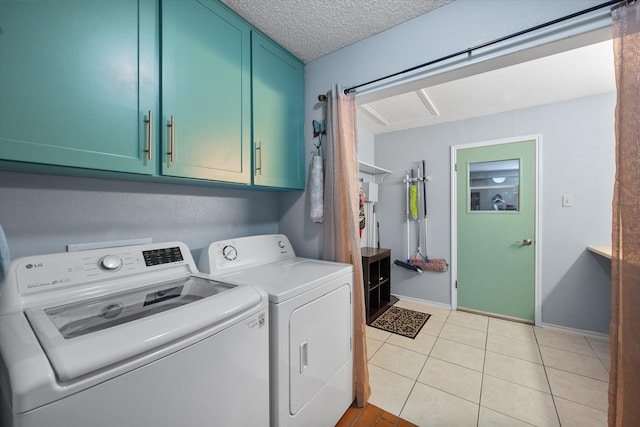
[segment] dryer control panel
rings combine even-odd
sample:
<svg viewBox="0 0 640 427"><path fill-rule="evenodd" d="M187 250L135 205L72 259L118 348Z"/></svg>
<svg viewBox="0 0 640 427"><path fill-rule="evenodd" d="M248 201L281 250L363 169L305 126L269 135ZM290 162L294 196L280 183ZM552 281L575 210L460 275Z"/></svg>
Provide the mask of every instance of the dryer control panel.
<svg viewBox="0 0 640 427"><path fill-rule="evenodd" d="M266 235L252 236L215 242L210 245L207 251L202 251L199 266L201 271L214 274L226 274L241 270L249 266L253 266L295 258L295 253L288 238L280 233L272 235Z"/></svg>

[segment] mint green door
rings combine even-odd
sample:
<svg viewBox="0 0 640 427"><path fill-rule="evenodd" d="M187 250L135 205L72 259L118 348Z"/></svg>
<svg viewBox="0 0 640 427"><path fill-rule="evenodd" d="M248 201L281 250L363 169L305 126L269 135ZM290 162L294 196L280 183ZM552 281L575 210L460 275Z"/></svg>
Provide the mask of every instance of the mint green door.
<svg viewBox="0 0 640 427"><path fill-rule="evenodd" d="M253 127L254 151L254 185L294 189L304 189L305 184L304 145L304 68L302 63L277 45L254 32L252 38Z"/></svg>
<svg viewBox="0 0 640 427"><path fill-rule="evenodd" d="M209 0L163 0L162 5L162 120L161 124L162 148L162 174L166 175L249 184L251 179L251 95L250 64L251 58L250 27L217 2Z"/></svg>
<svg viewBox="0 0 640 427"><path fill-rule="evenodd" d="M155 110L156 78L155 74L156 4L150 1L113 0L95 1L42 1L0 1L0 158L15 161L147 174L155 174L155 162L148 159L149 123L144 121L149 112Z"/></svg>
<svg viewBox="0 0 640 427"><path fill-rule="evenodd" d="M535 316L535 249L536 151L536 140L511 143L458 150L456 154L457 183L457 303L459 308L463 308L533 321Z"/></svg>

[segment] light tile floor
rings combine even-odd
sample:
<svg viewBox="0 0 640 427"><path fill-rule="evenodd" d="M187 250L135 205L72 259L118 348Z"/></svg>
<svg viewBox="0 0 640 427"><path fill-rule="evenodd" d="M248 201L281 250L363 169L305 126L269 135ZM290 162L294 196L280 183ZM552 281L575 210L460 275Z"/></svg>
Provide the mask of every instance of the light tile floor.
<svg viewBox="0 0 640 427"><path fill-rule="evenodd" d="M607 426L608 371L610 364L608 340L600 337L587 336L550 328L540 328L463 312L448 310L401 299L396 305L431 314L430 319L414 340L367 326L367 341L371 390L370 403L419 426L582 426Z"/></svg>

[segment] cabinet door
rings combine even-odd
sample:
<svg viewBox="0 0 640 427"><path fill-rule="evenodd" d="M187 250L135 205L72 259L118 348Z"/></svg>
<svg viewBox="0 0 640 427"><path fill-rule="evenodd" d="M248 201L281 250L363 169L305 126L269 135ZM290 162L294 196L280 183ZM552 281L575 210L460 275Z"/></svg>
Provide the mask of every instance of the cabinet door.
<svg viewBox="0 0 640 427"><path fill-rule="evenodd" d="M163 150L162 174L174 176L242 183L250 183L250 114L250 31L248 25L215 1L203 0L164 0L162 4L162 118ZM173 126L168 126L173 118Z"/></svg>
<svg viewBox="0 0 640 427"><path fill-rule="evenodd" d="M254 185L296 189L304 189L305 184L304 149L304 69L302 63L274 43L254 32L252 38L253 123L254 156Z"/></svg>
<svg viewBox="0 0 640 427"><path fill-rule="evenodd" d="M153 1L110 0L94 1L37 0L33 1L0 1L0 158L7 160L115 171L151 174L156 170L155 161L149 161L146 154L149 126L144 120L149 111L155 109L156 80L155 71L156 7Z"/></svg>

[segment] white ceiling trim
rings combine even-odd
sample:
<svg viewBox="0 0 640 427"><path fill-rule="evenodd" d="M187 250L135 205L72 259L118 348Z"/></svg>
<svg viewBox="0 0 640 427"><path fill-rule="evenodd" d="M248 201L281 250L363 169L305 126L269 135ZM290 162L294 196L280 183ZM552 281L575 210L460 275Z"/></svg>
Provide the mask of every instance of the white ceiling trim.
<svg viewBox="0 0 640 427"><path fill-rule="evenodd" d="M375 108L368 104L364 104L360 106L366 113L370 114L373 119L378 121L381 125L386 126L390 126L391 124L383 115L378 112Z"/></svg>
<svg viewBox="0 0 640 427"><path fill-rule="evenodd" d="M426 89L420 89L420 90L416 92L419 97L423 102L425 106L431 115L431 117L436 117L440 115L438 111L430 99L426 91Z"/></svg>
<svg viewBox="0 0 640 427"><path fill-rule="evenodd" d="M439 113L430 98L425 89L410 92L370 103L360 105L361 110L368 114L371 118L375 120L382 126L386 128L396 128L412 122L430 117L437 117Z"/></svg>

